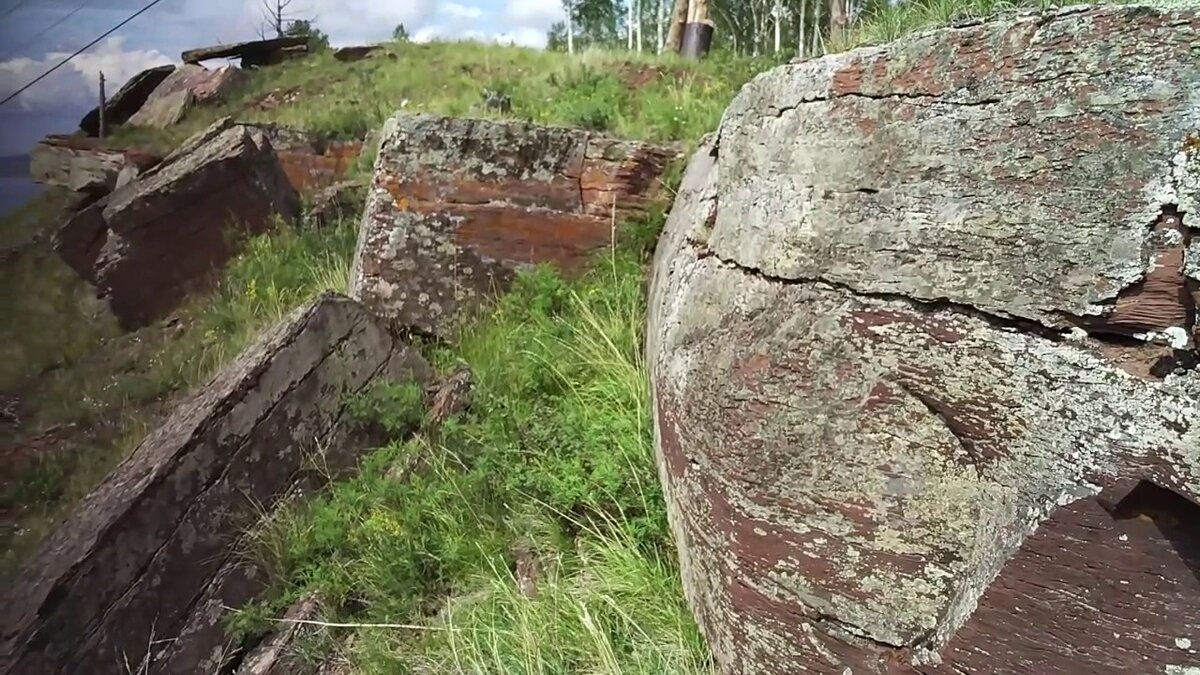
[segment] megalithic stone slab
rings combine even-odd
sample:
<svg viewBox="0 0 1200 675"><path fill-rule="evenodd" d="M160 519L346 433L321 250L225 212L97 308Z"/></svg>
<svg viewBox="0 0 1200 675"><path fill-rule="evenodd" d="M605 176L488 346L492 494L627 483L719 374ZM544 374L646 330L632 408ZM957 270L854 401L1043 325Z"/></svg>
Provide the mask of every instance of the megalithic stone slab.
<svg viewBox="0 0 1200 675"><path fill-rule="evenodd" d="M363 217L352 275L352 294L377 311L424 332L443 335L483 299L506 288L517 268L545 262L569 273L580 269L594 251L612 243L613 220L638 213L661 192L660 175L678 151L673 148L599 137L584 130L542 126L520 122L400 114L386 122Z"/></svg>

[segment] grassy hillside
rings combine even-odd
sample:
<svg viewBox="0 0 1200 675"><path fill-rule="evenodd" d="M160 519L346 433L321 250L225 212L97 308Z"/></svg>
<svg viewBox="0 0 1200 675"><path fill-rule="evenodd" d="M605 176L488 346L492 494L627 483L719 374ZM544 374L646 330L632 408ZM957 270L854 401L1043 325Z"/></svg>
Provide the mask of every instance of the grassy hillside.
<svg viewBox="0 0 1200 675"><path fill-rule="evenodd" d="M60 218L61 194L49 194L2 222L0 240L24 243L0 270L4 306L9 310L0 333L0 389L16 406L17 425L5 427L0 446L6 469L0 477L0 516L6 577L69 505L92 488L135 444L180 392L202 383L268 325L325 288L344 289L357 226L355 218L321 230L281 224L274 234L256 239L228 271L218 291L183 308L172 320L124 336L91 295L91 289L56 258L45 235ZM283 123L331 138L360 138L398 109L488 117L501 113L483 109L483 89L507 91L513 102L507 116L551 124L582 126L626 137L689 142L715 127L723 108L741 84L765 65L749 61L715 59L699 66L670 60L630 59L621 54L590 53L575 57L524 49L450 43L423 45L389 44L384 55L346 65L325 54L254 72L223 106L196 110L180 126L161 132L120 130L114 141L166 150L220 116ZM353 170L368 174L372 158L366 155ZM265 110L263 101L270 96L286 103Z"/></svg>
<svg viewBox="0 0 1200 675"><path fill-rule="evenodd" d="M544 268L523 273L514 292L452 346L437 347L431 355L444 372L466 362L477 380L472 410L440 429L386 444L366 458L358 478L334 485L318 500L288 507L258 534L256 551L272 570L272 593L230 617L241 631L262 632L298 597L318 593L325 621L354 625L315 627L306 643L316 655L333 654L362 673L710 673L709 656L683 601L651 447L647 379L641 355L645 265L662 213L627 227L628 237L598 258L590 275L568 283ZM202 383L267 326L325 288L344 289L356 231L354 218L321 230L286 224L251 243L212 296L196 299L171 321L122 336L82 284L35 235L54 224L61 195L49 194L0 225L0 241L19 243L0 269L0 300L8 310L0 337L0 390L16 402L17 423L3 427L0 508L5 577L67 508L133 447L178 393ZM498 90L512 97L510 116L542 123L581 126L630 138L693 143L713 128L739 86L770 63L718 55L700 64L598 51L576 56L464 43L388 45L384 54L348 65L325 54L256 72L224 105L195 111L183 124L164 132L120 130L117 142L166 150L221 115L292 125L333 139L361 138L398 109L484 117L502 115L483 106L482 89ZM880 12L834 45L869 44L1002 3L923 0ZM384 387L352 403L360 415L386 428L400 428L416 414L415 391ZM369 155L355 169L369 171Z"/></svg>

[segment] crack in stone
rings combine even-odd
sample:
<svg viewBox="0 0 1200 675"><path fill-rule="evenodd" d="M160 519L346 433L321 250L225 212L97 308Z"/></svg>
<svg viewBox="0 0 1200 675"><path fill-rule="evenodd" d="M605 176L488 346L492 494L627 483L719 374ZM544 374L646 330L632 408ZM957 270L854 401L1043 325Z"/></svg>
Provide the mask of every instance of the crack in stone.
<svg viewBox="0 0 1200 675"><path fill-rule="evenodd" d="M1003 99L996 97L988 97L976 100L958 101L942 99L940 95L924 93L897 92L884 94L870 94L862 92L845 92L829 96L817 96L804 98L794 104L781 107L769 106L760 116L771 118L780 118L786 113L799 109L803 105L820 102L831 102L841 99L850 98L880 101L889 100L895 100L904 101L916 106L930 108L941 106L966 108L985 107L1001 103ZM917 101L929 101L923 105Z"/></svg>
<svg viewBox="0 0 1200 675"><path fill-rule="evenodd" d="M861 297L908 304L927 313L950 311L983 321L994 328L1007 331L1029 333L1059 344L1070 337L1070 327L1052 327L1036 321L983 310L976 306L943 298L927 300L914 298L900 293L865 291L843 282L833 281L820 276L787 278L769 274L758 268L744 265L738 262L724 258L699 242L691 242L699 258L713 257L727 267L772 283L784 285L809 285L820 284Z"/></svg>
<svg viewBox="0 0 1200 675"><path fill-rule="evenodd" d="M900 380L894 380L895 385L922 404L932 416L938 419L955 439L966 454L975 473L979 477L983 477L984 458L975 445L975 441L966 435L961 424L954 419L945 405L941 404L924 393Z"/></svg>

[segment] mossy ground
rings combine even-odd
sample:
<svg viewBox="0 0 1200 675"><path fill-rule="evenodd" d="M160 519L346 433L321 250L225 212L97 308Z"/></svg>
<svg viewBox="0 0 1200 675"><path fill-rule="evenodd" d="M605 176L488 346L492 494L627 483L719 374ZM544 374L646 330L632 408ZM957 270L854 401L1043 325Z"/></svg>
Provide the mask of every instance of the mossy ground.
<svg viewBox="0 0 1200 675"><path fill-rule="evenodd" d="M629 234L582 279L567 282L545 268L523 273L516 289L456 342L431 353L443 371L465 361L476 375L471 410L439 430L388 443L365 458L358 478L333 485L316 500L287 507L260 533L255 551L272 569L272 593L230 617L242 631L268 628L290 600L318 591L326 620L367 625L358 628L319 630L308 645L325 655L338 653L358 672L585 673L698 673L712 670L706 649L684 604L650 443L647 379L641 354L646 254L662 214L622 230ZM34 234L54 225L60 196L52 193L0 225L6 256L0 276L5 312L0 390L19 400L17 424L3 427L0 511L5 578L58 518L136 444L174 397L204 381L266 327L324 289L344 289L356 231L354 219L320 230L289 224L254 240L229 269L219 289L179 310L175 320L123 336L81 283ZM499 90L512 98L511 116L541 123L581 126L619 136L691 144L716 127L723 109L744 81L771 63L718 55L700 64L595 51L576 56L464 43L393 44L371 59L344 65L326 54L255 72L225 105L195 110L180 126L163 132L120 130L117 142L166 150L219 116L284 123L331 138L361 138L398 110L497 117L482 106L482 89ZM875 15L830 44L842 47L880 42L963 14L1005 9L996 1L914 0ZM362 415L395 429L414 414L414 392L385 388L353 403ZM525 594L516 561L534 562L536 594ZM417 468L398 481L389 471L410 461ZM369 624L411 624L420 628L374 627ZM369 153L355 169L370 170ZM282 105L263 107L271 94Z"/></svg>

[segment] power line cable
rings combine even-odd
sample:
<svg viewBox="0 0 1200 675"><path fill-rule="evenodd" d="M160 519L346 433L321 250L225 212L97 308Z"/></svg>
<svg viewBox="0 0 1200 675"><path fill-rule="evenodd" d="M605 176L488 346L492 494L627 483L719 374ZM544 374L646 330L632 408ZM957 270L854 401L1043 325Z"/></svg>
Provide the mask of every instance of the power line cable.
<svg viewBox="0 0 1200 675"><path fill-rule="evenodd" d="M0 103L2 105L14 99L19 95L85 51L124 26L140 15L164 0L152 0L152 1L124 20L117 25L61 61L39 76L5 98Z"/></svg>
<svg viewBox="0 0 1200 675"><path fill-rule="evenodd" d="M11 7L2 14L0 14L0 20L7 17L21 8L32 0L18 0L18 2Z"/></svg>
<svg viewBox="0 0 1200 675"><path fill-rule="evenodd" d="M69 12L52 23L37 33L24 43L14 49L8 51L5 56L11 56L20 53L37 42L39 38L69 19L88 5L93 0L85 0Z"/></svg>

